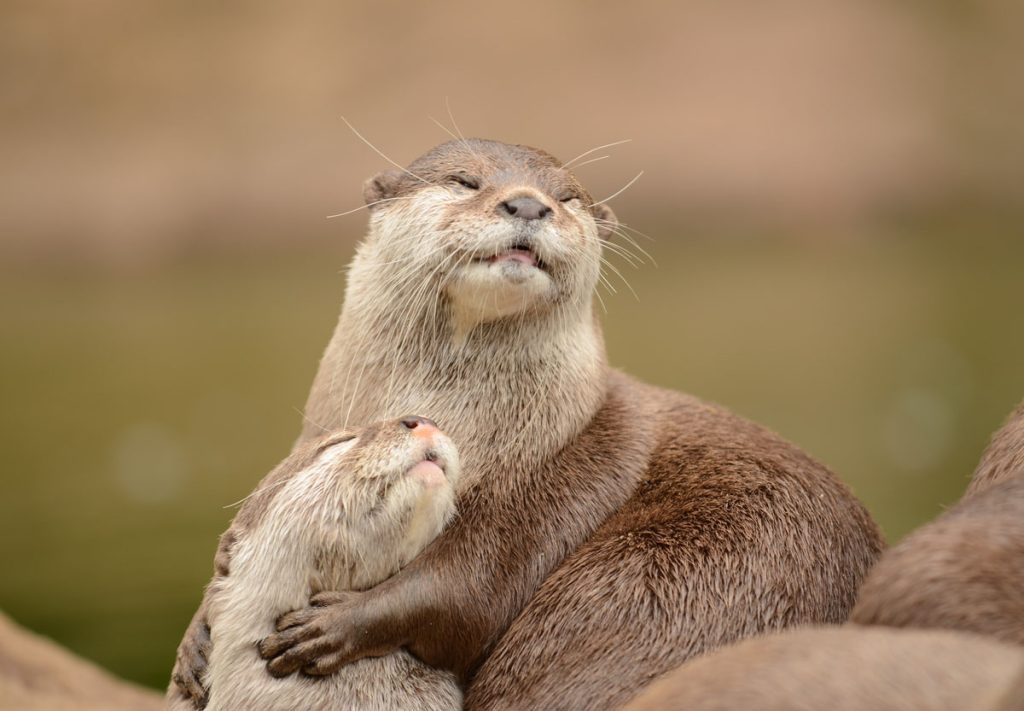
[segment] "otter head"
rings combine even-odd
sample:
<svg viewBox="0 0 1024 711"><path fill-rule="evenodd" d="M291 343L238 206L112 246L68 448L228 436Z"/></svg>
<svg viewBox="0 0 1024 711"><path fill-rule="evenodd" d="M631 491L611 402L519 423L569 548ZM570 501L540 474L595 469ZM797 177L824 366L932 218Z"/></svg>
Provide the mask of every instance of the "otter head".
<svg viewBox="0 0 1024 711"><path fill-rule="evenodd" d="M428 419L413 416L378 423L362 428L338 431L312 441L291 458L297 471L273 498L268 519L286 547L299 542L314 563L316 573L312 584L315 589L367 588L388 577L414 557L439 534L454 512L453 486L459 475L458 455L452 442Z"/></svg>
<svg viewBox="0 0 1024 711"><path fill-rule="evenodd" d="M606 205L597 205L577 180L556 158L539 149L479 139L447 141L416 160L404 171L387 171L365 182L364 196L371 211L371 231L356 260L372 252L378 289L386 285L397 304L422 303L431 290L449 306L455 329L464 332L476 325L525 314L538 315L556 310L559 305L588 306L600 274L601 242L617 224L613 213Z"/></svg>

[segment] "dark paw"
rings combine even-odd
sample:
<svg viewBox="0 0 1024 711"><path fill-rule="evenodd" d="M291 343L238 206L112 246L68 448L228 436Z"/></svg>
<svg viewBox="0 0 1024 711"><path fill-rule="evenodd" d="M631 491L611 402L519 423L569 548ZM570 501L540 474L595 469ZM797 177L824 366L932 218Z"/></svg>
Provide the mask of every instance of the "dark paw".
<svg viewBox="0 0 1024 711"><path fill-rule="evenodd" d="M174 669L172 673L172 681L181 695L190 700L197 709L205 708L208 701L208 693L202 680L208 665L208 659L211 648L210 627L204 623L200 623L190 628L189 632L179 648Z"/></svg>
<svg viewBox="0 0 1024 711"><path fill-rule="evenodd" d="M275 677L287 676L301 670L308 675L319 676L332 674L345 663L356 658L346 643L346 634L352 627L350 619L351 604L358 599L359 593L323 592L312 597L310 607L292 611L280 616L276 622L277 632L260 641L257 646L260 656L268 662L268 672Z"/></svg>

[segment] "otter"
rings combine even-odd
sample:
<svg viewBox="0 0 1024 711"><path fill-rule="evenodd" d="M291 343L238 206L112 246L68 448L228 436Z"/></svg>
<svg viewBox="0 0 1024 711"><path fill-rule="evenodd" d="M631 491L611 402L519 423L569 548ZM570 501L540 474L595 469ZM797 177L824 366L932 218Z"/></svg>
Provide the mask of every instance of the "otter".
<svg viewBox="0 0 1024 711"><path fill-rule="evenodd" d="M990 635L1002 640L1024 645L1024 403L1020 405L992 438L961 501L935 520L912 533L885 554L865 580L850 619L860 624L951 629Z"/></svg>
<svg viewBox="0 0 1024 711"><path fill-rule="evenodd" d="M628 711L732 711L736 709L759 709L763 711L860 711L868 708L874 711L1011 711L1024 697L1012 697L1024 672L1024 649L976 635L942 630L906 630L849 626L801 629L746 641L692 661L660 679L624 708Z"/></svg>
<svg viewBox="0 0 1024 711"><path fill-rule="evenodd" d="M312 440L298 449L264 479L246 501L219 543L214 575L201 604L213 640L204 682L210 694L204 702L208 710L286 711L292 709L417 709L451 711L461 708L461 692L452 674L430 668L402 651L354 663L327 679L274 679L267 675L256 644L274 630L275 619L292 608L305 604L312 594L322 604L342 591L372 587L404 565L439 533L454 511L453 485L459 474L457 453L450 440L425 418L407 417L362 428L336 431ZM172 682L168 692L168 708L183 711L197 708Z"/></svg>
<svg viewBox="0 0 1024 711"><path fill-rule="evenodd" d="M386 170L363 186L371 225L352 262L341 316L312 385L301 442L315 435L317 428L367 422L412 410L440 420L460 449L464 474L457 489L460 516L452 526L400 572L372 589L290 614L260 648L271 674L330 674L351 661L403 647L431 666L453 671L464 684L469 708L609 708L627 701L653 677L696 655L750 636L799 624L845 621L862 578L882 550L881 533L857 498L831 471L779 436L724 409L694 397L646 385L608 366L595 300L605 246L620 228L610 207L593 198L564 164L540 149L480 139L460 139L441 144L401 170ZM182 679L197 694L206 641L198 618L184 652L190 670Z"/></svg>

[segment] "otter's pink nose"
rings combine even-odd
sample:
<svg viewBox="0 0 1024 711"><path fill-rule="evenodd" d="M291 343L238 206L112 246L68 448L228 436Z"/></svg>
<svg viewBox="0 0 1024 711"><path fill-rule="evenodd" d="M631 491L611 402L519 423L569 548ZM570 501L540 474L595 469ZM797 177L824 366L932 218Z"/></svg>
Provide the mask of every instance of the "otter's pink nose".
<svg viewBox="0 0 1024 711"><path fill-rule="evenodd" d="M418 416L411 416L400 419L401 426L411 431L414 436L420 437L426 439L430 439L440 431L437 425L431 420Z"/></svg>

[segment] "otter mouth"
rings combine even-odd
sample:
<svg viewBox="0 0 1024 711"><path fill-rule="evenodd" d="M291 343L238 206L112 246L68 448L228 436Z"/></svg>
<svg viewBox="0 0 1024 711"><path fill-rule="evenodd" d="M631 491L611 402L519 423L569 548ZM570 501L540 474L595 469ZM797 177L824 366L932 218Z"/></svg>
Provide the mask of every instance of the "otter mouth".
<svg viewBox="0 0 1024 711"><path fill-rule="evenodd" d="M444 485L447 481L447 475L443 465L437 458L428 456L410 468L407 472L408 477L421 483L426 487L430 488Z"/></svg>
<svg viewBox="0 0 1024 711"><path fill-rule="evenodd" d="M520 265L539 269L547 272L547 267L528 243L518 243L493 255L478 257L475 261L479 263L492 264L500 266L507 265Z"/></svg>

